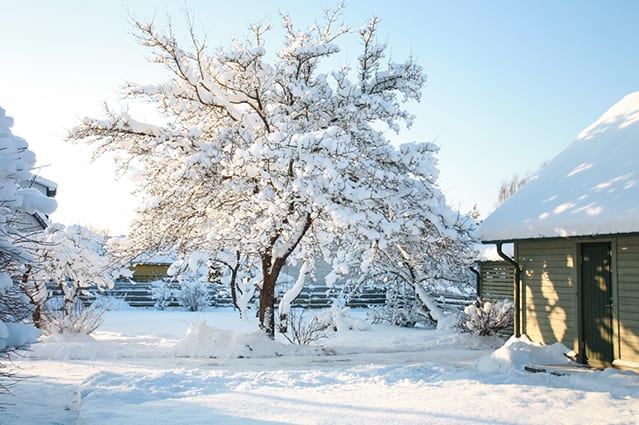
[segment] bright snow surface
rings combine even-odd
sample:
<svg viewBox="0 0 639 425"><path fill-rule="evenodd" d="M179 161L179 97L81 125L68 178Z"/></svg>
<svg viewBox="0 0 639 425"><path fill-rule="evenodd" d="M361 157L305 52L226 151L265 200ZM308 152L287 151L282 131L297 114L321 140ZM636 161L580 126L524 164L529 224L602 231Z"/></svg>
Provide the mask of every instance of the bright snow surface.
<svg viewBox="0 0 639 425"><path fill-rule="evenodd" d="M639 232L639 91L625 97L580 134L575 141L540 170L537 175L489 216L480 226L480 238L485 241L511 240L533 238L625 233Z"/></svg>
<svg viewBox="0 0 639 425"><path fill-rule="evenodd" d="M567 364L563 346L539 347L523 339L511 341L495 351L502 343L493 338L481 338L449 331L399 328L374 324L366 330L343 330L322 341L322 347L293 347L264 339L256 330L256 320L240 320L231 309L219 309L204 313L132 310L107 313L105 322L92 337L42 339L25 358L15 357L15 365L26 378L12 389L14 396L0 399L8 404L0 416L1 424L287 424L571 424L594 423L636 424L639 417L639 374L610 370L599 372L575 372L562 376L524 372L524 364ZM358 310L353 316L362 318L364 313ZM198 357L183 357L188 352Z"/></svg>

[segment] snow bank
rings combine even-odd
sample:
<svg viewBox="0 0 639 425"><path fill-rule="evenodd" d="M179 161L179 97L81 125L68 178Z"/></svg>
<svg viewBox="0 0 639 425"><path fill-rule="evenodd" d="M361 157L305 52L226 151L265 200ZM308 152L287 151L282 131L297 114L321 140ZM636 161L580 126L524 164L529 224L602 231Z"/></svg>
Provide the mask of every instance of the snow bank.
<svg viewBox="0 0 639 425"><path fill-rule="evenodd" d="M272 357L296 353L296 347L282 344L270 339L261 330L249 333L231 332L208 326L205 321L194 321L188 329L186 337L177 343L175 347L175 355L181 357L238 358L263 357Z"/></svg>
<svg viewBox="0 0 639 425"><path fill-rule="evenodd" d="M40 359L69 360L79 360L94 359L107 356L109 358L113 358L117 357L116 350L112 350L104 344L99 344L95 339L88 335L77 333L68 333L62 334L54 333L41 339L37 344L32 345L30 350L32 357Z"/></svg>
<svg viewBox="0 0 639 425"><path fill-rule="evenodd" d="M533 342L525 335L520 338L511 337L503 346L492 353L483 357L479 360L477 365L479 370L485 372L507 372L515 370L523 370L526 365L556 365L560 366L579 365L564 355L573 351L562 344L558 343L546 346Z"/></svg>
<svg viewBox="0 0 639 425"><path fill-rule="evenodd" d="M9 322L4 322L0 320L0 352L8 348L15 348L30 344L35 342L41 334L40 331L31 325Z"/></svg>

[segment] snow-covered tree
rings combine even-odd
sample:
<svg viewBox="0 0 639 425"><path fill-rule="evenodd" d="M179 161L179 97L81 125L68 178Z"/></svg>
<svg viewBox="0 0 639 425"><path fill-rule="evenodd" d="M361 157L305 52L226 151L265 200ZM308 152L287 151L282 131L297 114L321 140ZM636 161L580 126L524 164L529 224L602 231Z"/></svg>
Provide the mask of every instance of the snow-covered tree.
<svg viewBox="0 0 639 425"><path fill-rule="evenodd" d="M35 165L35 154L30 150L25 140L12 134L13 119L5 114L5 110L0 107L0 327L5 330L9 328L2 323L18 323L30 314L28 304L19 288L19 284L22 280L28 268L33 266L36 259L31 250L33 239L38 236L30 224L35 214L46 215L54 211L57 205L55 201L29 186L34 177L32 171ZM2 332L4 341L0 341L0 351L7 346L6 341L13 336L7 332Z"/></svg>
<svg viewBox="0 0 639 425"><path fill-rule="evenodd" d="M21 285L35 307L34 321L38 327L46 328L48 318L43 316L43 309L48 296L47 284L52 284L61 290L64 301L60 315L66 320L80 309L76 304L80 296L90 288L104 289L112 287L115 279L126 272L118 263L108 256L105 248L107 237L96 233L85 227L77 225L67 226L52 222L45 231L35 237L31 249L35 263L25 275Z"/></svg>
<svg viewBox="0 0 639 425"><path fill-rule="evenodd" d="M395 229L375 241L372 247L368 246L370 238L355 229L345 257L338 259L342 265L342 274L353 275L352 268L358 268L362 279L390 286L390 294L402 294L396 307L405 311L394 311L392 305L387 306L390 314L405 318L398 321L390 317L391 322L414 323L418 314L442 327L455 325L453 319L449 320L437 305L433 295L445 291L463 292L470 287L471 278L469 269L476 257L474 232L476 224L472 216L456 212L446 204L444 195L437 186L438 170L435 155L439 149L436 145L424 143L419 145L413 144L399 146L399 154L404 158L411 158L412 163L398 166L397 174L410 176L391 181L390 186L396 188L397 197L379 199L376 206L388 217ZM417 304L409 305L412 299Z"/></svg>
<svg viewBox="0 0 639 425"><path fill-rule="evenodd" d="M97 155L115 151L123 169L133 165L140 176L137 189L142 200L131 236L142 248L171 246L184 253L196 250L239 252L260 257L262 276L259 313L260 324L271 337L275 331L275 286L282 267L294 257L304 272L313 266L313 259L320 255L330 262L337 257L330 247L348 246L342 241L355 237L360 239L362 270L372 263L376 250L396 246L400 235L433 230L422 237L434 245L448 233L441 219L443 200L435 190L436 170L425 158L433 149L431 144L411 143L396 149L390 142L383 130L400 131L402 124L409 126L414 118L405 107L407 101L419 101L425 78L421 67L411 58L399 64L387 59L387 46L376 41L378 19L374 18L356 32L362 47L355 66L328 70L340 51L337 42L353 33L338 23L340 12L326 12L324 22L299 31L288 16L283 16L284 45L269 56L265 36L268 26L252 26L246 39L212 51L192 30L190 49L183 47L172 32L162 33L152 23L134 22L139 40L155 54L152 59L170 72L170 79L158 84L128 84L124 90L125 97L155 105L168 124L160 125L140 122L127 113L107 109L105 119L86 119L70 133L69 139L91 141ZM296 290L305 284L301 275Z"/></svg>
<svg viewBox="0 0 639 425"><path fill-rule="evenodd" d="M30 150L25 140L12 134L13 119L5 114L5 110L0 107L0 359L5 351L34 341L40 335L33 326L23 323L31 315L28 301L19 288L19 284L28 266L35 260L28 248L34 232L33 227L26 224L33 220L34 214L46 215L54 211L57 203L29 185L35 176L31 173L35 165L35 154ZM0 360L0 394L7 392L6 379L12 376Z"/></svg>
<svg viewBox="0 0 639 425"><path fill-rule="evenodd" d="M247 318L248 305L256 292L258 279L257 276L261 275L260 270L256 263L254 256L244 255L238 251L231 253L224 251L219 251L211 260L214 267L218 269L223 284L230 288L232 300L234 308L239 310L241 318Z"/></svg>

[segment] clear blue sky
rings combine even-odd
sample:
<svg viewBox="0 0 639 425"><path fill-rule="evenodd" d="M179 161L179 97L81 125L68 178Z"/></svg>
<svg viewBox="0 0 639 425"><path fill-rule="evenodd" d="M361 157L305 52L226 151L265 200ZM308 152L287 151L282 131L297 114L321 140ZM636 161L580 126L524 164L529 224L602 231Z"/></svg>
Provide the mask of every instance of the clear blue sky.
<svg viewBox="0 0 639 425"><path fill-rule="evenodd" d="M485 217L495 206L499 184L513 175L532 171L564 148L578 133L624 95L639 90L639 1L362 1L347 1L343 22L357 29L373 15L380 16L379 36L388 42L395 60L403 60L411 53L424 68L429 80L421 103L410 106L417 118L413 129L398 136L397 141L436 141L440 146L440 185L451 203L467 211L476 203ZM162 75L158 66L144 62L147 52L131 37L128 12L143 20L154 16L162 24L170 14L178 30L183 27L184 1L128 1L0 1L0 34L3 48L0 63L0 104L15 120L14 134L26 138L43 168L42 175L59 183L59 210L52 218L58 221L97 225L119 233L125 227L122 220L135 202L126 193L130 186L123 182L113 186L113 170L108 160L87 166L87 149L62 142L65 133L83 115L99 115L101 101L115 98L118 87L127 79L141 83L157 81ZM186 4L196 16L196 26L207 34L209 45L214 47L246 34L249 23L269 21L279 30L279 11L288 13L300 27L318 19L323 6L332 8L338 2L266 1L243 1L223 2L190 0ZM343 46L343 62L354 60L358 53L355 37ZM275 30L273 42L281 41Z"/></svg>

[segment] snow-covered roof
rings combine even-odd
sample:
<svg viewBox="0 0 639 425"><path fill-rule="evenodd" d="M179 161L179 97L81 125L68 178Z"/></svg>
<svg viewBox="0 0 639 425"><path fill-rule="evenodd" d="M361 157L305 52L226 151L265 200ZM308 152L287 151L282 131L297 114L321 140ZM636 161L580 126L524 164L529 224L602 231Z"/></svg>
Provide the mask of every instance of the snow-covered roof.
<svg viewBox="0 0 639 425"><path fill-rule="evenodd" d="M639 91L625 97L611 108L590 126L580 133L576 140L539 171L537 175L489 216L481 225L479 233L481 241L504 241L534 238L559 237L628 233L639 232Z"/></svg>
<svg viewBox="0 0 639 425"><path fill-rule="evenodd" d="M168 253L159 252L153 253L150 252L142 254L134 259L131 263L135 264L160 265L169 265L175 262L177 258L177 254L173 251Z"/></svg>
<svg viewBox="0 0 639 425"><path fill-rule="evenodd" d="M34 181L39 184L45 187L54 193L57 191L58 185L58 184L54 182L39 175L35 175L34 177Z"/></svg>

